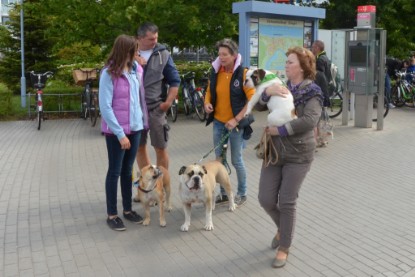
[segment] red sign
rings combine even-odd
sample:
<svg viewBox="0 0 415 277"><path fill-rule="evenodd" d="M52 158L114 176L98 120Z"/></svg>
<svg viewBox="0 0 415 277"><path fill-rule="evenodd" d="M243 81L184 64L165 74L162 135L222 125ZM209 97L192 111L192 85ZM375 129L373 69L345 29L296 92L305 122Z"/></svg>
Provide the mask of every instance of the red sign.
<svg viewBox="0 0 415 277"><path fill-rule="evenodd" d="M354 68L350 68L350 70L349 74L350 78L349 78L351 82L355 82L356 81L355 78L355 70Z"/></svg>
<svg viewBox="0 0 415 277"><path fill-rule="evenodd" d="M357 16L358 21L359 19L363 19L370 20L370 13L359 13Z"/></svg>
<svg viewBox="0 0 415 277"><path fill-rule="evenodd" d="M364 6L358 6L357 11L358 9L358 13L376 13L376 6L371 5L368 5Z"/></svg>

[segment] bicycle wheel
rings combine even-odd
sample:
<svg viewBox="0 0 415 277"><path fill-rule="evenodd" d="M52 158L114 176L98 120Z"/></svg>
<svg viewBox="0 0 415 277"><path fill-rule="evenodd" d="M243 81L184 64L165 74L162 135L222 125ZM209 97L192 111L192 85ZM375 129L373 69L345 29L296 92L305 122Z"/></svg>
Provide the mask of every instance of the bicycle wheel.
<svg viewBox="0 0 415 277"><path fill-rule="evenodd" d="M177 119L177 105L176 101L173 101L173 102L170 108L170 115L172 119L172 120L174 123Z"/></svg>
<svg viewBox="0 0 415 277"><path fill-rule="evenodd" d="M335 92L330 98L330 105L331 106L327 107L327 111L330 118L334 118L341 114L342 112L343 99L341 94L339 92Z"/></svg>
<svg viewBox="0 0 415 277"><path fill-rule="evenodd" d="M87 105L88 105L86 94L85 92L82 93L81 108L81 119L82 117L85 121L86 120L88 113Z"/></svg>
<svg viewBox="0 0 415 277"><path fill-rule="evenodd" d="M391 96L392 103L397 107L401 107L405 105L405 101L402 97L402 92L401 92L399 87L398 86L394 86L392 89Z"/></svg>
<svg viewBox="0 0 415 277"><path fill-rule="evenodd" d="M41 124L43 117L43 111L38 110L37 113L37 118L38 128L36 129L40 130L41 126Z"/></svg>
<svg viewBox="0 0 415 277"><path fill-rule="evenodd" d="M94 95L91 97L90 114L91 125L93 128L96 124L98 115L98 103L96 95Z"/></svg>
<svg viewBox="0 0 415 277"><path fill-rule="evenodd" d="M204 104L203 99L201 96L200 92L196 91L194 93L194 108L197 115L200 121L204 122L206 118L206 114L204 108Z"/></svg>
<svg viewBox="0 0 415 277"><path fill-rule="evenodd" d="M189 92L187 88L183 87L182 90L183 102L183 106L185 114L185 115L189 115L190 114L190 110L191 104L188 96L189 94Z"/></svg>

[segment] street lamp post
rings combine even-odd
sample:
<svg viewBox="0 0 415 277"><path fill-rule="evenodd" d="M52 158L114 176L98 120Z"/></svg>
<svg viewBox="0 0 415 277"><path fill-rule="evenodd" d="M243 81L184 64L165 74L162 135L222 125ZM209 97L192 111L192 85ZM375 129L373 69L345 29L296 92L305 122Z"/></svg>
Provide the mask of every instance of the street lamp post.
<svg viewBox="0 0 415 277"><path fill-rule="evenodd" d="M20 22L21 42L21 107L26 107L26 82L25 73L24 54L25 54L24 47L24 20L23 5L23 1L25 0L21 0L20 3L21 3L20 16Z"/></svg>

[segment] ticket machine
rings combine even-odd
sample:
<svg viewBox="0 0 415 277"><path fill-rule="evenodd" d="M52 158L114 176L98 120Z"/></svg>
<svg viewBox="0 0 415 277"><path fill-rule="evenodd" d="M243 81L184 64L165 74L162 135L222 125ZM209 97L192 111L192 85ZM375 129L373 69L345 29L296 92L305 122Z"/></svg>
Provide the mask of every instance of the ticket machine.
<svg viewBox="0 0 415 277"><path fill-rule="evenodd" d="M372 127L373 107L373 95L378 92L379 103L383 103L384 95L384 67L386 40L386 31L381 29L361 27L357 27L353 29L346 31L346 45L345 88L348 93L353 93L355 97L355 127ZM343 111L347 110L348 106L344 106Z"/></svg>
<svg viewBox="0 0 415 277"><path fill-rule="evenodd" d="M357 29L350 33L353 38L349 37L347 52L348 82L348 88L351 93L369 95L377 92L379 79L378 69L380 64L379 49L380 40L376 38L376 30L368 29L361 30Z"/></svg>

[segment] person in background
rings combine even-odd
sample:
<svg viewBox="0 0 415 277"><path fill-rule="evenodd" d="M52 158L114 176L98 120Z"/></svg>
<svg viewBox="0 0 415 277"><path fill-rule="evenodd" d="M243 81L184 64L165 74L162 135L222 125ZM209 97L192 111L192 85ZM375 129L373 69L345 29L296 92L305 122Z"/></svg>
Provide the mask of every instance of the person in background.
<svg viewBox="0 0 415 277"><path fill-rule="evenodd" d="M144 99L144 95L140 93L140 85L139 64L135 61L135 57L138 47L136 39L131 36L121 35L116 38L113 47L106 62L106 65L101 74L99 85L99 105L102 118L101 125L101 131L105 135L108 157L108 167L105 184L107 211L107 223L110 228L117 231L122 231L126 229L125 225L118 215L117 206L117 194L118 180L120 178L123 212L123 218L137 224L142 223L143 219L139 214L132 210L132 191L131 182L133 165L136 155L142 130L148 127L147 119L146 106Z"/></svg>
<svg viewBox="0 0 415 277"><path fill-rule="evenodd" d="M158 35L159 29L155 24L148 22L141 25L137 31L137 38L139 45L139 57L136 58L144 67L144 81L145 99L148 107L149 121L150 129L142 134L137 154L137 162L139 169L151 164L149 155L147 149L147 143L148 133L150 134L151 144L154 148L156 155L156 164L169 169L169 158L167 149L169 137L169 127L166 117L166 112L174 101L177 95L180 82L180 77L172 58L166 47L158 43ZM167 96L162 96L162 90L163 80L164 78L169 86Z"/></svg>
<svg viewBox="0 0 415 277"><path fill-rule="evenodd" d="M413 53L409 61L409 65L406 70L406 80L411 83L413 82L414 78L412 74L415 73L415 53Z"/></svg>
<svg viewBox="0 0 415 277"><path fill-rule="evenodd" d="M324 51L325 47L324 42L320 40L317 40L313 42L311 49L312 53L315 55L316 59L316 69L321 72L324 73L328 86L329 95L331 95L332 91L334 88L330 87L330 81L332 80L331 71L331 62L327 56L325 49Z"/></svg>
<svg viewBox="0 0 415 277"><path fill-rule="evenodd" d="M328 89L328 84L323 72L317 70L316 73L315 82L320 88L322 92L324 100L323 101L323 111L325 110L324 109L330 106L330 99ZM327 133L322 130L319 128L321 119L322 120L328 120L328 114L323 112L319 122L315 128L314 127L314 131L316 142L317 147L323 147L327 146L328 142L327 137Z"/></svg>
<svg viewBox="0 0 415 277"><path fill-rule="evenodd" d="M235 202L239 207L247 201L246 171L242 153L244 145L244 139L248 139L251 135L252 131L251 127L243 122L247 120L244 116L247 103L255 93L255 87L245 87L245 81L247 69L243 68L241 64L242 57L238 52L238 47L237 43L230 39L224 39L216 43L218 51L218 56L212 64L212 69L205 99L205 110L208 115L206 126L213 122L213 142L215 147L220 143L226 132L230 131L229 139L230 143L231 158L231 162L236 171L238 183L237 195L235 197ZM219 204L225 203L229 200L223 188L221 186L221 194L215 202ZM216 158L220 160L222 149L221 147L217 147L215 151Z"/></svg>
<svg viewBox="0 0 415 277"><path fill-rule="evenodd" d="M331 67L331 63L326 54L325 49L324 43L320 40L316 40L312 45L311 50L314 55L316 59L316 77L315 81L317 85L319 85L323 93L324 98L323 107L328 107L330 104L330 96L333 92L333 87L329 85L332 77L330 67ZM327 146L328 142L327 140L320 131L317 126L314 131L317 143L317 147L323 147Z"/></svg>
<svg viewBox="0 0 415 277"><path fill-rule="evenodd" d="M266 104L272 95L284 96L289 93L293 94L297 118L281 126L267 126L264 131L271 136L271 141L278 154L278 163L268 165L263 162L260 175L258 199L260 204L276 225L277 231L271 242L271 248L276 250L276 255L271 267L278 268L283 267L286 263L294 233L296 216L296 205L301 185L310 169L314 156L316 144L313 131L319 120L322 111L323 97L320 87L313 82L316 74L315 58L312 52L302 47L289 48L286 54L287 58L285 68L288 81L286 86L276 84L266 89L262 95L259 102L255 107L259 110L267 110Z"/></svg>

